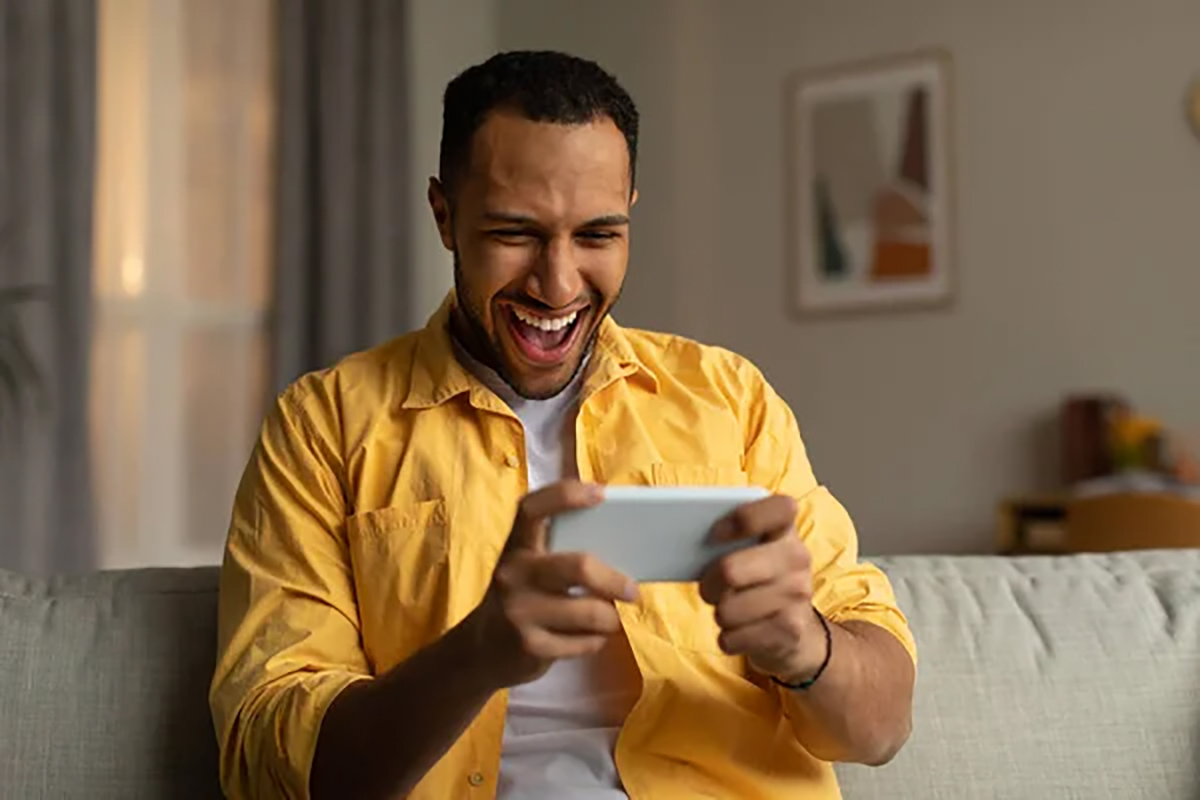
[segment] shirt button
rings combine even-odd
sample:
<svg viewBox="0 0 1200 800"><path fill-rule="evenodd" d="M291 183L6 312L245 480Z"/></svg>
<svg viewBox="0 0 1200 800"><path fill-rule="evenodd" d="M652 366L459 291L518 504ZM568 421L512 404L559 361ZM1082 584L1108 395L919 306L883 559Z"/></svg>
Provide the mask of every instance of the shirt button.
<svg viewBox="0 0 1200 800"><path fill-rule="evenodd" d="M504 462L507 467L511 468L515 468L519 465L519 461L517 457L513 454L509 454L505 456Z"/></svg>
<svg viewBox="0 0 1200 800"><path fill-rule="evenodd" d="M468 779L469 784L474 787L480 787L485 781L484 774L477 772L471 774Z"/></svg>

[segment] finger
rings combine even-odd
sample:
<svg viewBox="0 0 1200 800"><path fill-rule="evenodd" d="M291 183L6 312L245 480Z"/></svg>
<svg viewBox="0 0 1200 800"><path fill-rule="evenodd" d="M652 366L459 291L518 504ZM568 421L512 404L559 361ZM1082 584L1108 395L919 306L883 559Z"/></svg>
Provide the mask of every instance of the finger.
<svg viewBox="0 0 1200 800"><path fill-rule="evenodd" d="M762 657L784 660L794 653L799 647L801 632L798 627L800 614L792 613L792 609L784 609L771 617L740 627L722 631L718 638L718 644L722 651L729 655L744 655L751 654Z"/></svg>
<svg viewBox="0 0 1200 800"><path fill-rule="evenodd" d="M794 527L797 510L797 504L794 498L784 495L774 495L764 499L741 505L732 512L719 520L712 528L711 537L715 542L720 542L779 534Z"/></svg>
<svg viewBox="0 0 1200 800"><path fill-rule="evenodd" d="M586 484L572 479L552 484L528 495L519 503L512 530L504 551L520 550L545 551L548 519L557 514L573 510L578 510L596 505L603 499L603 488L595 484Z"/></svg>
<svg viewBox="0 0 1200 800"><path fill-rule="evenodd" d="M715 620L722 629L731 630L771 618L779 612L809 599L811 595L811 576L806 572L792 572L771 583L738 592L727 593L718 603L715 610Z"/></svg>
<svg viewBox="0 0 1200 800"><path fill-rule="evenodd" d="M526 653L538 659L551 660L588 656L599 652L606 644L609 638L605 635L584 635L580 636L564 635L538 628L533 628L524 637L523 645Z"/></svg>
<svg viewBox="0 0 1200 800"><path fill-rule="evenodd" d="M555 553L538 558L536 563L531 566L531 583L545 592L562 595L577 591L608 601L622 600L628 602L636 601L638 594L637 582L587 553Z"/></svg>
<svg viewBox="0 0 1200 800"><path fill-rule="evenodd" d="M811 565L807 549L797 537L788 536L726 555L710 565L701 578L700 591L702 599L713 605L719 603L726 592L743 590L751 587L769 583L783 575L793 572L807 571Z"/></svg>
<svg viewBox="0 0 1200 800"><path fill-rule="evenodd" d="M554 596L541 596L533 606L523 614L528 624L557 634L575 636L587 636L591 635L610 636L621 629L620 617L612 603L592 597L566 598Z"/></svg>

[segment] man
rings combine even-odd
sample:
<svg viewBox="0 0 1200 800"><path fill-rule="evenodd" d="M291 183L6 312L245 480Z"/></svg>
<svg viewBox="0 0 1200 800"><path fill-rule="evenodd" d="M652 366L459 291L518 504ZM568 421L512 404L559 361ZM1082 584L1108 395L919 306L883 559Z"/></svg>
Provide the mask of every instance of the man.
<svg viewBox="0 0 1200 800"><path fill-rule="evenodd" d="M886 762L909 735L914 643L884 575L857 560L855 532L845 511L815 482L792 413L749 362L726 351L659 334L622 329L608 317L626 275L636 159L638 112L625 91L595 64L556 53L508 53L466 71L446 88L439 178L430 181L429 199L444 245L454 254L455 291L426 328L297 381L269 415L237 496L222 577L219 661L211 692L225 790L231 797L398 798L511 798L838 797L832 761ZM719 521L715 535L761 540L715 563L698 584L638 585L587 555L546 552L547 519L600 501L603 484L760 484L774 494Z"/></svg>

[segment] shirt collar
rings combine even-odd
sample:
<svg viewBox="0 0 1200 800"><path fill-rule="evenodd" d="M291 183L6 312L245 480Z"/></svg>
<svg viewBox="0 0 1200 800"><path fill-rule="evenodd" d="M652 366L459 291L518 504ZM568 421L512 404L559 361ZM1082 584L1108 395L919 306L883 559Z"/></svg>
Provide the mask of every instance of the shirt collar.
<svg viewBox="0 0 1200 800"><path fill-rule="evenodd" d="M417 409L434 407L465 393L473 406L505 413L511 413L499 398L463 366L455 355L449 329L450 315L456 303L453 289L417 336L408 391L401 408ZM625 332L609 315L601 324L581 394L586 397L611 383L637 374L644 377L653 390L657 390L657 378L639 357Z"/></svg>

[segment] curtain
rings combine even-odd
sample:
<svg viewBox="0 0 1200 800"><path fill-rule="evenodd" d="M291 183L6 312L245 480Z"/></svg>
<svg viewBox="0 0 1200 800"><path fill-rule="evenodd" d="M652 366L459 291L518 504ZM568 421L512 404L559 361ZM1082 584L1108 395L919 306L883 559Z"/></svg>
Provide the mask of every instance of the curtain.
<svg viewBox="0 0 1200 800"><path fill-rule="evenodd" d="M87 399L91 313L91 266L96 34L94 0L0 0L0 375L4 391L0 393L0 566L36 573L82 571L92 566L94 554L89 473Z"/></svg>
<svg viewBox="0 0 1200 800"><path fill-rule="evenodd" d="M277 391L304 372L330 365L340 357L402 333L410 327L406 312L409 281L404 260L407 212L407 96L404 0L289 0L279 5L279 87L276 258L274 283L272 379Z"/></svg>

